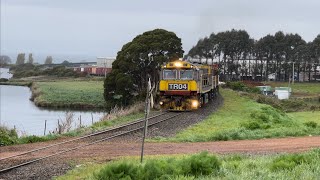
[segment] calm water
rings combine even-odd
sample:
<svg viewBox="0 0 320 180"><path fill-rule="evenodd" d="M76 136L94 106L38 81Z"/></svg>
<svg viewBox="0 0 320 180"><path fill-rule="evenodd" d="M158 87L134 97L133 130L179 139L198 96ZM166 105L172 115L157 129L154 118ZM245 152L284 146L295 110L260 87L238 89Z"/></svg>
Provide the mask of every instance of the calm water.
<svg viewBox="0 0 320 180"><path fill-rule="evenodd" d="M14 86L10 86L0 85L0 124L12 128L15 126L19 134L20 135L24 134L31 135L43 135L44 129L45 120L47 120L47 132L52 131L57 127L57 123L58 119L65 119L66 115L66 111L56 111L41 109L35 106L33 102L29 100L31 93L30 89L28 87ZM73 127L78 127L80 123L79 120L81 114L81 119L82 125L91 125L92 121L91 113L93 116L93 121L95 122L99 121L103 114L102 112L89 112L71 111L74 115ZM1 76L2 78L3 72Z"/></svg>
<svg viewBox="0 0 320 180"><path fill-rule="evenodd" d="M0 78L4 78L8 79L12 77L12 74L9 73L9 69L7 68L0 68Z"/></svg>

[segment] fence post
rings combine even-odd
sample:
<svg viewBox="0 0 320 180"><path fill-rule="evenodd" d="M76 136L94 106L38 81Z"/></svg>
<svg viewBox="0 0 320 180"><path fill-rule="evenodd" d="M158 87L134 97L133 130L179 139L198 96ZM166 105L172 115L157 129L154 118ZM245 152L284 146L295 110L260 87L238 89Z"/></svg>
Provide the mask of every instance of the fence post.
<svg viewBox="0 0 320 180"><path fill-rule="evenodd" d="M59 118L58 120L58 134L61 134L61 129L59 121Z"/></svg>
<svg viewBox="0 0 320 180"><path fill-rule="evenodd" d="M91 112L92 124L93 126L93 114Z"/></svg>
<svg viewBox="0 0 320 180"><path fill-rule="evenodd" d="M45 120L44 135L45 137L46 134L46 130L47 124L47 120Z"/></svg>
<svg viewBox="0 0 320 180"><path fill-rule="evenodd" d="M82 127L81 116L80 114L80 129Z"/></svg>

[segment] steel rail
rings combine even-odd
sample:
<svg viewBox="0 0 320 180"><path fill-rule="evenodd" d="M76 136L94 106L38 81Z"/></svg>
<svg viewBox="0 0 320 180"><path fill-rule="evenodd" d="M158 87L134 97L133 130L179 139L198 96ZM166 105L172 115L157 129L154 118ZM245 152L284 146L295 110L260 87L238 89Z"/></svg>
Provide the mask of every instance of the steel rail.
<svg viewBox="0 0 320 180"><path fill-rule="evenodd" d="M112 131L126 127L130 126L131 125L137 124L144 121L144 118L142 118L137 120L133 122L132 122L116 127L113 128L100 131L87 135L76 138L69 140L58 143L53 144L48 146L46 146L39 148L28 151L18 154L10 156L4 158L0 158L0 161L16 157L28 154L42 150L46 149L60 145L71 142L76 141L90 137L98 135ZM148 118L149 119L147 120L152 119L165 114L167 114L170 112L164 112Z"/></svg>
<svg viewBox="0 0 320 180"><path fill-rule="evenodd" d="M3 169L0 170L0 174L17 168L33 163L37 162L41 160L45 159L62 154L72 151L89 146L95 144L111 139L117 137L139 130L144 128L144 126L142 126L129 131L124 132L108 137L95 141L92 142L88 144L78 146L62 151L49 155L39 158L29 161L13 166ZM180 113L175 115L161 120L148 125L148 127L153 125L158 124L165 121L173 118L183 113Z"/></svg>

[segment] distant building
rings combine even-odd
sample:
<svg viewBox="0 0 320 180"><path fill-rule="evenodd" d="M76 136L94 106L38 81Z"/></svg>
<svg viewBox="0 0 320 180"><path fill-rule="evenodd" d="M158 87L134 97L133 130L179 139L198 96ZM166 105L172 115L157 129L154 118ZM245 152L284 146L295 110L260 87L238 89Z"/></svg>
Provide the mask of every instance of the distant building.
<svg viewBox="0 0 320 180"><path fill-rule="evenodd" d="M97 57L97 67L112 68L112 64L115 60L117 58L111 57Z"/></svg>

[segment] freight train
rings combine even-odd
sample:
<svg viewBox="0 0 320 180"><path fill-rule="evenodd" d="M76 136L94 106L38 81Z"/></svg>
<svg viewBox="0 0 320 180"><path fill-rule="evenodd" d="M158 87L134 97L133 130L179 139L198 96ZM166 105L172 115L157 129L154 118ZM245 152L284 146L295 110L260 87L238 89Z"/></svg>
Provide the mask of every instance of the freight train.
<svg viewBox="0 0 320 180"><path fill-rule="evenodd" d="M219 90L218 81L218 70L217 66L213 66L200 64L193 64L185 61L179 60L175 60L167 63L161 67L159 90L160 92L160 100L159 102L161 109L173 111L189 111L197 109L201 107L206 104L216 96Z"/></svg>

